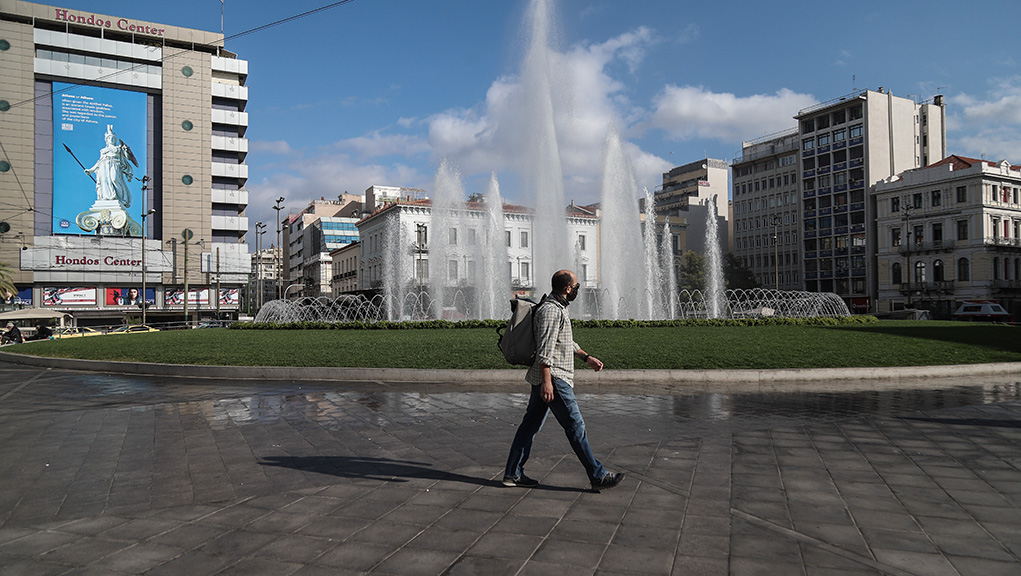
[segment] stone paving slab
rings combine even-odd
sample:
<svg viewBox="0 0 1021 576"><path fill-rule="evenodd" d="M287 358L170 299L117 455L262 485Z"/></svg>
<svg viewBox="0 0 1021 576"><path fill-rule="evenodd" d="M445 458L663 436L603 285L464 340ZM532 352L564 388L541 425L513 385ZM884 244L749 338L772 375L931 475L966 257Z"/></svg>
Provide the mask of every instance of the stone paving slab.
<svg viewBox="0 0 1021 576"><path fill-rule="evenodd" d="M504 488L499 481L510 440L527 401L523 383L473 389L364 383L265 382L247 383L81 373L0 363L0 574L299 574L854 574L927 575L1017 574L1021 568L1021 378L988 376L902 388L895 384L857 391L664 394L661 387L628 387L625 391L578 387L594 450L610 469L629 472L619 488L594 494L555 422L540 432L527 469L543 483L533 489Z"/></svg>

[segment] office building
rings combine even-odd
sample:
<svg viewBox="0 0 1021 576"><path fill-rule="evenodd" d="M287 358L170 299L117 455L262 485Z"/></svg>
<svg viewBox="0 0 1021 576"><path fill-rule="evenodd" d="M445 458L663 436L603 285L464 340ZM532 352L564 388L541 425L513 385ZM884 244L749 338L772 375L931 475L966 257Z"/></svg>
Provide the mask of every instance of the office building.
<svg viewBox="0 0 1021 576"><path fill-rule="evenodd" d="M897 173L927 165L931 159L942 159L945 153L945 111L941 95L921 104L880 88L876 91L864 90L802 110L797 116L800 144L799 164L803 233L802 271L806 290L818 292L833 292L844 298L853 312L874 312L878 289L874 256L876 252L875 207L870 195L872 185Z"/></svg>
<svg viewBox="0 0 1021 576"><path fill-rule="evenodd" d="M743 144L741 154L732 162L733 190L731 229L733 236L733 252L745 268L750 269L761 287L785 290L797 290L801 288L800 265L800 219L801 205L798 189L798 155L800 138L796 127Z"/></svg>
<svg viewBox="0 0 1021 576"><path fill-rule="evenodd" d="M17 303L71 312L81 323L117 323L139 308L124 295L141 291L144 262L146 287L142 296L150 305L149 318L179 320L186 305L194 316L236 315L251 269L246 236L247 176L247 63L223 48L222 34L15 0L1 0L0 5L0 140L4 144L0 165L0 219L10 227L0 241L0 261L16 264Z"/></svg>

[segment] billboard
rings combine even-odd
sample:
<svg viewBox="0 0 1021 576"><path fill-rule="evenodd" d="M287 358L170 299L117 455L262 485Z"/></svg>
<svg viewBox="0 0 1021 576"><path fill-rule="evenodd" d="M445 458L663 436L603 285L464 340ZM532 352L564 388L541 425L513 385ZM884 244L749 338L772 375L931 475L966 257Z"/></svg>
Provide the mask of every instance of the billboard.
<svg viewBox="0 0 1021 576"><path fill-rule="evenodd" d="M97 303L97 289L93 287L44 287L42 297L44 306L95 306Z"/></svg>
<svg viewBox="0 0 1021 576"><path fill-rule="evenodd" d="M189 288L188 293L188 305L209 305L209 288ZM167 288L165 294L165 305L170 306L183 306L184 302L184 290L180 288Z"/></svg>
<svg viewBox="0 0 1021 576"><path fill-rule="evenodd" d="M141 300L140 294L141 292L140 287L133 287L113 288L106 288L106 304L110 306L126 305L133 306L140 304ZM145 293L145 299L148 304L155 305L155 289L151 288L146 288Z"/></svg>
<svg viewBox="0 0 1021 576"><path fill-rule="evenodd" d="M147 174L147 94L140 92L54 82L52 95L53 117L53 185L52 230L54 234L92 234L97 228L85 229L79 222L79 216L96 209L120 208L136 222L140 222L142 211L142 177Z"/></svg>

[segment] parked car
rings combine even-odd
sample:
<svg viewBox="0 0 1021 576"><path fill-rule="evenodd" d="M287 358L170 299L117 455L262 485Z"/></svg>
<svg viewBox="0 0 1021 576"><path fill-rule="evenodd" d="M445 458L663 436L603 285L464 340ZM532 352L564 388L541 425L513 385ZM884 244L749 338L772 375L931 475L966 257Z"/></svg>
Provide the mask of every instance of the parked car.
<svg viewBox="0 0 1021 576"><path fill-rule="evenodd" d="M123 326L107 333L110 334L125 334L134 333L155 332L159 332L160 330L147 325L130 325L126 326Z"/></svg>
<svg viewBox="0 0 1021 576"><path fill-rule="evenodd" d="M96 336L103 334L102 332L86 327L67 327L54 329L53 334L53 338L56 339Z"/></svg>

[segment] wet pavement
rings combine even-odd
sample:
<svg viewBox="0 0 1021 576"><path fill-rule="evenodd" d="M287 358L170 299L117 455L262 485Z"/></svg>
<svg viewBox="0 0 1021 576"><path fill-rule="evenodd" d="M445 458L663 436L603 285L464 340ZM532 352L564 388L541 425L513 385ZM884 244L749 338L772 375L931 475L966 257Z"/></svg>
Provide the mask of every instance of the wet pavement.
<svg viewBox="0 0 1021 576"><path fill-rule="evenodd" d="M858 383L847 393L835 387L776 386L772 393L685 392L657 386L579 385L578 394L595 452L610 469L629 473L621 487L594 494L555 421L539 432L526 471L542 483L535 489L505 488L499 482L512 435L528 401L524 382L478 385L213 381L73 372L0 363L0 575L187 574L487 574L622 574L985 575L1021 573L1021 375L886 383Z"/></svg>

